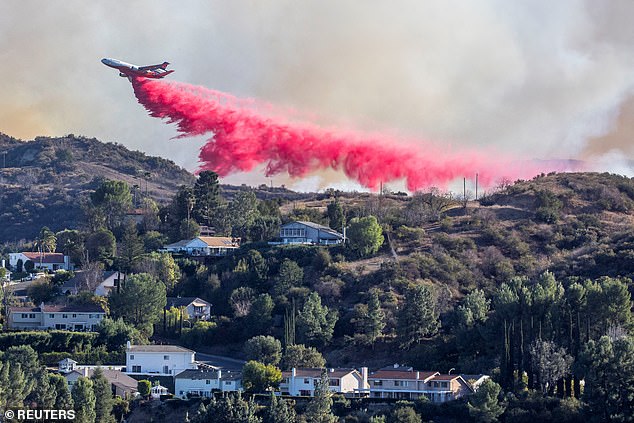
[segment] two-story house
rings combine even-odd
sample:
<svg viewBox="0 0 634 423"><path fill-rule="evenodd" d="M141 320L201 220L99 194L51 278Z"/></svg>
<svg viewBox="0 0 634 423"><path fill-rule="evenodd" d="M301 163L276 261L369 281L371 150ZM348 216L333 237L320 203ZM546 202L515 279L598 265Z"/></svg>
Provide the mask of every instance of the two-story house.
<svg viewBox="0 0 634 423"><path fill-rule="evenodd" d="M420 397L424 396L437 403L456 399L473 392L472 387L459 375L445 375L432 371L421 371L408 367L396 365L392 367L387 367L372 373L368 376L370 398L386 398L408 400L414 400Z"/></svg>
<svg viewBox="0 0 634 423"><path fill-rule="evenodd" d="M280 231L280 242L272 242L272 244L310 244L325 245L338 244L343 242L345 236L328 227L311 222L303 221L295 221L282 225Z"/></svg>
<svg viewBox="0 0 634 423"><path fill-rule="evenodd" d="M67 330L76 331L95 331L100 322L105 316L105 312L100 306L94 305L70 305L66 306L41 304L39 307L8 307L8 328L16 330L34 329L38 330L47 329Z"/></svg>
<svg viewBox="0 0 634 423"><path fill-rule="evenodd" d="M128 342L126 349L126 373L130 374L147 375L174 376L185 370L199 368L194 360L195 352L191 350L175 345L132 345Z"/></svg>
<svg viewBox="0 0 634 423"><path fill-rule="evenodd" d="M175 395L185 399L188 395L192 396L211 397L212 393L218 391L227 392L242 391L242 385L241 383L242 377L240 372L236 372L217 370L190 369L182 372L175 376Z"/></svg>
<svg viewBox="0 0 634 423"><path fill-rule="evenodd" d="M179 309L185 309L190 319L199 320L209 320L211 316L211 303L208 302L197 297L167 297L165 309L168 310L173 307Z"/></svg>
<svg viewBox="0 0 634 423"><path fill-rule="evenodd" d="M321 379L322 373L325 369L313 368L292 368L291 371L286 371L282 372L282 381L280 384L280 389L283 394L294 396L313 396L316 388ZM346 396L361 396L369 388L367 380L368 374L368 369L364 367L360 372L355 369L336 369L334 368L326 369L329 382L329 390L334 393L344 394Z"/></svg>

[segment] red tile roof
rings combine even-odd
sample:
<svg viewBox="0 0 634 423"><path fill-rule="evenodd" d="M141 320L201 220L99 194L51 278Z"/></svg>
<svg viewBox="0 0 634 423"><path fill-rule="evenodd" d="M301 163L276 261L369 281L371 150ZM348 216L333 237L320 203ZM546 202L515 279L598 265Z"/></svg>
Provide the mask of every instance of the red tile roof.
<svg viewBox="0 0 634 423"><path fill-rule="evenodd" d="M462 376L458 375L452 375L444 374L441 374L434 376L431 380L437 381L435 380L442 381L450 381L458 378Z"/></svg>
<svg viewBox="0 0 634 423"><path fill-rule="evenodd" d="M44 263L60 264L64 264L64 257L63 253L50 253L28 252L22 252L22 254L35 263L39 263L41 258L41 262Z"/></svg>

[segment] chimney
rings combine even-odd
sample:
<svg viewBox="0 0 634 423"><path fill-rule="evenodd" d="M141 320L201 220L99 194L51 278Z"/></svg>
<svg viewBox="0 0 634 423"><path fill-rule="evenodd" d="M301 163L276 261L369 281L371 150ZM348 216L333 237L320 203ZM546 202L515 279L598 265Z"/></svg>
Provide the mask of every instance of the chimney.
<svg viewBox="0 0 634 423"><path fill-rule="evenodd" d="M222 371L223 370L219 369L217 371L217 378L220 380L222 377Z"/></svg>
<svg viewBox="0 0 634 423"><path fill-rule="evenodd" d="M5 261L3 258L0 263L1 263L1 267L3 267L4 269L5 265Z"/></svg>
<svg viewBox="0 0 634 423"><path fill-rule="evenodd" d="M86 367L83 368L83 373L84 377L88 377L88 368Z"/></svg>
<svg viewBox="0 0 634 423"><path fill-rule="evenodd" d="M294 378L296 377L296 368L293 367L291 371L291 377Z"/></svg>
<svg viewBox="0 0 634 423"><path fill-rule="evenodd" d="M330 373L334 373L334 368L330 368L329 371Z"/></svg>
<svg viewBox="0 0 634 423"><path fill-rule="evenodd" d="M364 389L369 386L368 383L368 367L361 367L362 383L362 388L364 388Z"/></svg>
<svg viewBox="0 0 634 423"><path fill-rule="evenodd" d="M397 363L396 362L393 366L394 370L395 369L399 368L399 364Z"/></svg>
<svg viewBox="0 0 634 423"><path fill-rule="evenodd" d="M126 349L129 350L131 349L131 342L128 340L126 344Z"/></svg>
<svg viewBox="0 0 634 423"><path fill-rule="evenodd" d="M420 379L420 372L418 371L416 371L416 378L417 380Z"/></svg>

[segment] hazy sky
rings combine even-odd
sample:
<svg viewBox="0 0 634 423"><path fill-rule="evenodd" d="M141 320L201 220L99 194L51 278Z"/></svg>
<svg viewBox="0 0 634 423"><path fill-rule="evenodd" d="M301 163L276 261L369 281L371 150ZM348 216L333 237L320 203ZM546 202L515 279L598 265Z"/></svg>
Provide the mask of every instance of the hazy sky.
<svg viewBox="0 0 634 423"><path fill-rule="evenodd" d="M164 156L191 170L196 169L198 148L203 140L172 140L174 129L148 116L134 98L129 82L100 63L102 57L113 57L141 65L170 61L175 72L170 78L294 108L364 129L385 129L428 140L455 150L463 146L513 154L521 158L597 158L603 168L632 173L620 159L634 155L634 3L628 0L604 2L588 1L371 1L208 1L133 0L125 2L3 0L0 9L0 131L21 138L72 133L120 143L151 154ZM263 182L262 175L228 177L227 182ZM315 177L304 184L320 183Z"/></svg>

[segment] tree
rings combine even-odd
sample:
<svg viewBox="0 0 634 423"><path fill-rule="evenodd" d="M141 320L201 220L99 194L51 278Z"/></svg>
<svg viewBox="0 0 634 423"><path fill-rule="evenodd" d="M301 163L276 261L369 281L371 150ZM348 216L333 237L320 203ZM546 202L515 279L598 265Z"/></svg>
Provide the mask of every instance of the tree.
<svg viewBox="0 0 634 423"><path fill-rule="evenodd" d="M29 273L33 273L35 266L34 262L30 260L26 260L26 261L24 264L24 270Z"/></svg>
<svg viewBox="0 0 634 423"><path fill-rule="evenodd" d="M321 368L325 367L326 361L320 352L313 347L307 347L302 344L298 344L294 345L287 345L282 357L281 364L282 369L287 370L294 368Z"/></svg>
<svg viewBox="0 0 634 423"><path fill-rule="evenodd" d="M197 222L190 219L183 219L178 226L178 232L177 239L192 239L200 235L200 227Z"/></svg>
<svg viewBox="0 0 634 423"><path fill-rule="evenodd" d="M129 401L125 400L118 396L114 398L113 407L113 414L116 422L121 422L124 416L129 413L130 409L129 408Z"/></svg>
<svg viewBox="0 0 634 423"><path fill-rule="evenodd" d="M439 317L439 313L437 309L436 300L430 289L426 285L418 284L407 292L406 298L402 309L398 317L398 332L401 339L400 343L402 348L408 349L414 344L418 344L427 337L436 333L440 326Z"/></svg>
<svg viewBox="0 0 634 423"><path fill-rule="evenodd" d="M305 301L303 308L299 312L297 318L297 323L300 334L305 341L318 345L323 345L329 342L332 338L334 327L338 318L336 311L329 309L326 305L322 306L320 297L316 292L312 292Z"/></svg>
<svg viewBox="0 0 634 423"><path fill-rule="evenodd" d="M41 229L37 238L36 243L37 248L40 253L50 253L56 250L57 243L57 239L54 233L46 226L41 228Z"/></svg>
<svg viewBox="0 0 634 423"><path fill-rule="evenodd" d="M333 403L332 398L332 393L329 388L329 378L326 370L324 369L318 382L314 392L314 396L307 406L305 416L306 420L312 423L334 423L337 421L337 417L332 413L331 408Z"/></svg>
<svg viewBox="0 0 634 423"><path fill-rule="evenodd" d="M556 382L568 374L573 361L573 358L568 355L563 347L557 347L553 341L544 341L538 339L531 344L530 351L532 369L535 373L543 394L553 390Z"/></svg>
<svg viewBox="0 0 634 423"><path fill-rule="evenodd" d="M40 305L42 303L47 303L53 299L56 295L58 290L53 286L46 280L33 282L27 289L27 294L34 304Z"/></svg>
<svg viewBox="0 0 634 423"><path fill-rule="evenodd" d="M365 304L357 304L355 307L355 311L354 316L351 322L355 325L356 330L356 334L360 335L362 342L368 344L373 345L376 340L381 334L386 324L385 321L385 314L381 307L378 291L375 289L371 290L367 305Z"/></svg>
<svg viewBox="0 0 634 423"><path fill-rule="evenodd" d="M159 319L166 304L166 292L165 285L159 282L150 275L142 273L128 277L124 285L119 292L113 292L109 298L109 302L111 314L116 318L122 318L127 323L133 325L143 333L148 336L152 334L152 325Z"/></svg>
<svg viewBox="0 0 634 423"><path fill-rule="evenodd" d="M279 216L259 216L254 219L249 231L249 236L252 241L266 241L278 237L281 223Z"/></svg>
<svg viewBox="0 0 634 423"><path fill-rule="evenodd" d="M142 379L144 380L139 380L137 384L137 392L138 390L140 396L144 398L148 398L150 396L151 392L151 382L148 380Z"/></svg>
<svg viewBox="0 0 634 423"><path fill-rule="evenodd" d="M602 422L624 422L631 421L634 414L634 339L630 337L623 337L619 339L613 340L606 336L602 336L598 341L590 340L582 351L577 364L579 373L585 380L585 387L583 396L589 407L590 415L595 418L591 421Z"/></svg>
<svg viewBox="0 0 634 423"><path fill-rule="evenodd" d="M207 407L202 406L194 420L194 423L261 423L262 421L256 414L258 407L252 398L248 401L244 400L240 392L236 394L229 394L221 398L217 398L213 397L211 401Z"/></svg>
<svg viewBox="0 0 634 423"><path fill-rule="evenodd" d="M479 289L477 289L467 294L462 303L462 304L457 307L456 312L458 320L458 324L460 327L467 328L471 327L476 323L484 323L488 317L490 302L486 297L483 291Z"/></svg>
<svg viewBox="0 0 634 423"><path fill-rule="evenodd" d="M345 224L345 215L341 204L337 199L327 205L327 209L326 213L328 217L329 221L329 227L340 232Z"/></svg>
<svg viewBox="0 0 634 423"><path fill-rule="evenodd" d="M84 247L84 236L78 230L72 230L66 229L55 234L57 241L57 251L69 256L72 263L79 263L83 255Z"/></svg>
<svg viewBox="0 0 634 423"><path fill-rule="evenodd" d="M195 203L193 209L193 215L197 222L210 226L214 226L214 217L218 208L221 204L220 189L218 179L218 175L212 171L203 171L198 174L198 178L194 184L193 193L195 199Z"/></svg>
<svg viewBox="0 0 634 423"><path fill-rule="evenodd" d="M28 375L24 372L20 363L11 362L5 358L4 362L0 362L0 408L6 409L9 408L22 408L26 398L32 391L34 387L35 381L28 378Z"/></svg>
<svg viewBox="0 0 634 423"><path fill-rule="evenodd" d="M413 407L409 406L397 405L392 411L389 416L387 420L388 423L421 423L422 421L420 416L416 412Z"/></svg>
<svg viewBox="0 0 634 423"><path fill-rule="evenodd" d="M143 244L139 238L136 223L131 220L127 220L124 225L119 248L117 249L120 261L122 271L129 273L135 263L145 252Z"/></svg>
<svg viewBox="0 0 634 423"><path fill-rule="evenodd" d="M102 212L105 218L107 228L111 230L121 223L125 214L132 206L132 196L129 187L125 182L121 181L105 180L90 196L93 206Z"/></svg>
<svg viewBox="0 0 634 423"><path fill-rule="evenodd" d="M490 379L486 379L474 394L470 396L467 405L470 416L478 422L487 423L497 422L499 416L505 411L505 405L500 403L499 396L501 389L500 385L499 385Z"/></svg>
<svg viewBox="0 0 634 423"><path fill-rule="evenodd" d="M113 404L112 390L110 384L103 374L103 370L99 367L97 367L90 378L93 384L93 390L95 397L95 423L114 423L114 418L112 414Z"/></svg>
<svg viewBox="0 0 634 423"><path fill-rule="evenodd" d="M83 377L79 377L73 386L72 391L72 396L74 405L75 415L74 422L85 423L91 423L95 422L96 415L95 410L95 395L93 389L93 384L90 379Z"/></svg>
<svg viewBox="0 0 634 423"><path fill-rule="evenodd" d="M227 213L230 218L230 222L232 229L232 236L247 239L250 230L259 214L258 207L257 209L258 202L254 192L250 190L246 191L240 191L229 204Z"/></svg>
<svg viewBox="0 0 634 423"><path fill-rule="evenodd" d="M297 421L296 412L292 401L283 399L272 393L270 398L270 402L264 413L263 419L263 423L296 423Z"/></svg>
<svg viewBox="0 0 634 423"><path fill-rule="evenodd" d="M55 393L55 401L54 405L49 408L69 410L74 408L74 404L73 399L69 390L67 380L61 375L52 373L54 374L49 374L49 385Z"/></svg>
<svg viewBox="0 0 634 423"><path fill-rule="evenodd" d="M244 350L245 356L250 360L255 360L265 364L278 365L282 356L282 349L281 342L272 336L257 336L250 339L245 343Z"/></svg>
<svg viewBox="0 0 634 423"><path fill-rule="evenodd" d="M250 311L253 304L255 292L251 288L247 287L239 287L231 292L229 299L229 302L234 312L235 317L243 317L249 314Z"/></svg>
<svg viewBox="0 0 634 423"><path fill-rule="evenodd" d="M112 258L116 255L116 239L113 233L109 230L105 229L101 229L87 236L85 246L88 261L95 261L110 262Z"/></svg>
<svg viewBox="0 0 634 423"><path fill-rule="evenodd" d="M26 403L33 403L37 404L37 407L44 409L49 409L54 408L57 396L56 387L51 384L53 374L49 373L45 369L40 369L38 373L35 377L36 382L33 390L26 399Z"/></svg>
<svg viewBox="0 0 634 423"><path fill-rule="evenodd" d="M284 259L280 265L279 271L274 286L274 294L277 296L285 296L292 287L301 285L303 281L304 271L296 262L289 259Z"/></svg>
<svg viewBox="0 0 634 423"><path fill-rule="evenodd" d="M246 391L253 392L264 392L272 388L277 388L282 379L282 374L280 370L273 365L268 365L252 360L244 364L242 371L242 383Z"/></svg>
<svg viewBox="0 0 634 423"><path fill-rule="evenodd" d="M173 290L180 277L180 270L173 257L171 254L167 253L152 252L152 253L142 256L137 262L134 267L134 271L137 273L148 273L165 284L168 291Z"/></svg>
<svg viewBox="0 0 634 423"><path fill-rule="evenodd" d="M269 332L271 328L273 318L272 315L275 305L274 301L269 294L261 294L256 298L255 298L246 317L245 322L244 334L247 336L252 336Z"/></svg>
<svg viewBox="0 0 634 423"><path fill-rule="evenodd" d="M362 257L368 256L376 253L383 243L384 239L381 228L375 216L368 216L361 218L353 218L350 222L347 232L350 248Z"/></svg>

